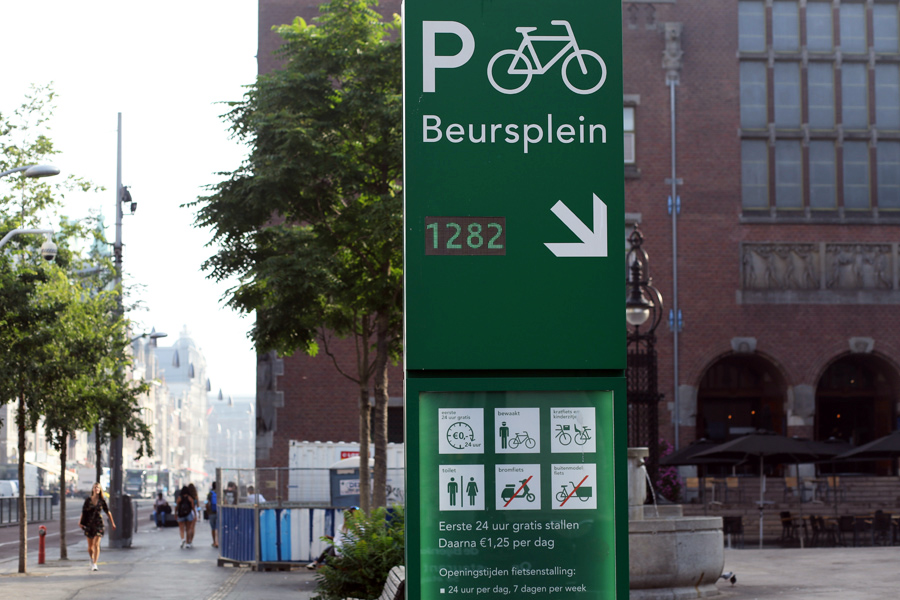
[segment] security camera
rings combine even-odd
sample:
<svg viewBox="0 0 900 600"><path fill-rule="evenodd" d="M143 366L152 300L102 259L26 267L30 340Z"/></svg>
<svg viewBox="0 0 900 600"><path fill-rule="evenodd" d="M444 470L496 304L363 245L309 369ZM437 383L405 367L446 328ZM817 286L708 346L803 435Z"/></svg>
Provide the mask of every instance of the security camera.
<svg viewBox="0 0 900 600"><path fill-rule="evenodd" d="M45 260L49 262L54 260L58 253L57 245L49 239L42 244L41 249L41 255Z"/></svg>

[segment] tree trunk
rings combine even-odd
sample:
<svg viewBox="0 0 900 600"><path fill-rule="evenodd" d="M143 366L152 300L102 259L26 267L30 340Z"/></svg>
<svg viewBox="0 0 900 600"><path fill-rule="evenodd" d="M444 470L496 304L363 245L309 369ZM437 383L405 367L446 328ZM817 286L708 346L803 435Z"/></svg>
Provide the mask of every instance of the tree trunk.
<svg viewBox="0 0 900 600"><path fill-rule="evenodd" d="M372 417L372 435L374 446L374 460L373 495L372 502L374 507L386 506L387 469L388 409L389 394L388 389L388 354L389 344L388 335L389 318L385 312L380 312L377 318L376 349L373 373L373 382L375 405Z"/></svg>
<svg viewBox="0 0 900 600"><path fill-rule="evenodd" d="M359 467L360 508L367 514L371 506L370 497L370 480L368 467L370 438L370 415L368 391L368 381L364 379L360 381L359 416L360 457Z"/></svg>
<svg viewBox="0 0 900 600"><path fill-rule="evenodd" d="M27 517L25 479L26 428L25 409L25 402L23 397L20 393L16 418L18 433L18 471L19 491L18 508L19 530L19 550L18 573L26 573L27 563Z"/></svg>
<svg viewBox="0 0 900 600"><path fill-rule="evenodd" d="M61 470L59 479L60 483L60 502L59 506L60 516L60 560L67 560L66 531L66 493L67 489L66 482L66 470L67 454L68 436L65 432L63 435L60 453Z"/></svg>

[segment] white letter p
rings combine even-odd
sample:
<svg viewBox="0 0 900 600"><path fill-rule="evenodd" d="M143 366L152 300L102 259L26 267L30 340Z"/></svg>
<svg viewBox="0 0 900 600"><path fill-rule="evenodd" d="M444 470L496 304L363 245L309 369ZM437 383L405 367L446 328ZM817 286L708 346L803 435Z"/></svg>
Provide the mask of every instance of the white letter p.
<svg viewBox="0 0 900 600"><path fill-rule="evenodd" d="M472 57L475 45L474 38L470 30L461 23L452 21L423 21L423 92L435 92L435 71L439 68L455 68L464 64ZM450 56L436 56L435 39L437 33L456 34L462 42L462 48L458 54Z"/></svg>

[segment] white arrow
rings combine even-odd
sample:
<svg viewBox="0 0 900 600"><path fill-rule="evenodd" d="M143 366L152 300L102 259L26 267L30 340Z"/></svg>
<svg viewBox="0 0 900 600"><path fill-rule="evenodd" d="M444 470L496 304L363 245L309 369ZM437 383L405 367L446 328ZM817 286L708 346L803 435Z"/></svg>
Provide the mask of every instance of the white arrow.
<svg viewBox="0 0 900 600"><path fill-rule="evenodd" d="M593 198L593 231L584 224L562 201L558 201L550 210L582 241L569 243L544 243L556 257L607 257L607 206L594 193Z"/></svg>

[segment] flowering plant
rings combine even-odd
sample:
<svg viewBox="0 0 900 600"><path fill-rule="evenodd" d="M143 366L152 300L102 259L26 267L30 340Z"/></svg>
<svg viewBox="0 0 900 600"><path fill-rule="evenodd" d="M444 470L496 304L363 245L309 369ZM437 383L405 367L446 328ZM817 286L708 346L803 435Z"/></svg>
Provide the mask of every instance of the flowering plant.
<svg viewBox="0 0 900 600"><path fill-rule="evenodd" d="M655 490L669 501L676 503L680 501L683 483L678 474L677 468L673 466L664 467L660 466L657 473L657 479L654 484ZM664 439L660 437L659 442L659 458L661 459L672 454L675 448Z"/></svg>

